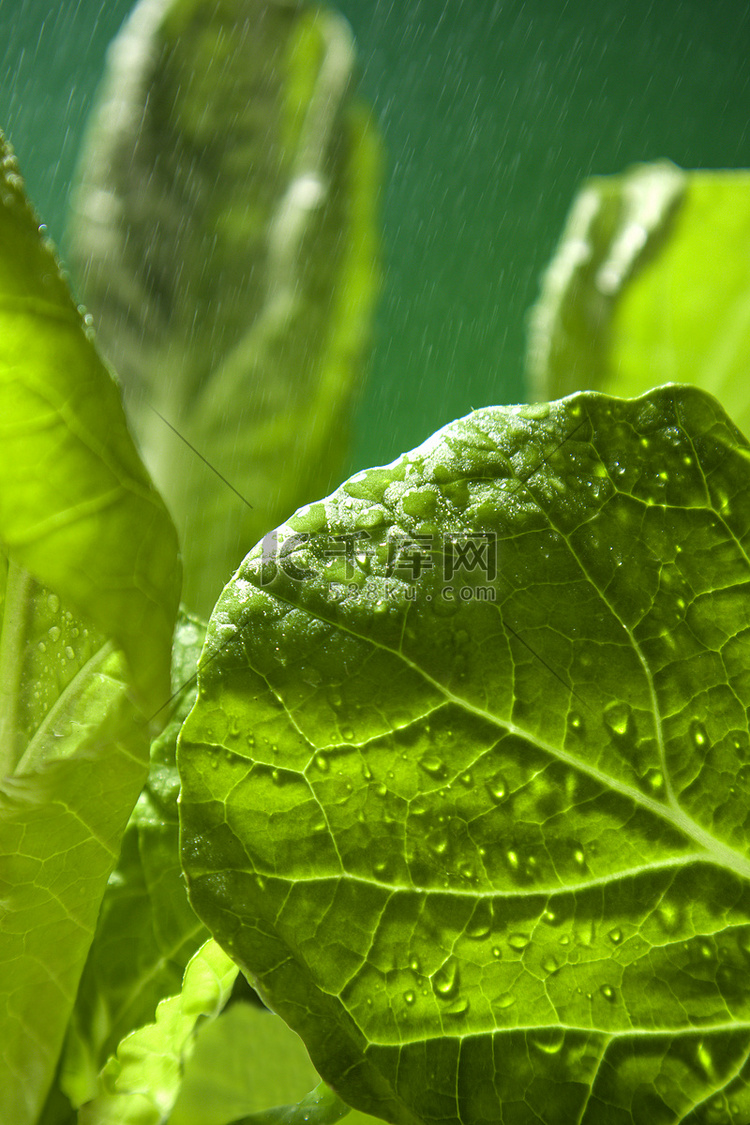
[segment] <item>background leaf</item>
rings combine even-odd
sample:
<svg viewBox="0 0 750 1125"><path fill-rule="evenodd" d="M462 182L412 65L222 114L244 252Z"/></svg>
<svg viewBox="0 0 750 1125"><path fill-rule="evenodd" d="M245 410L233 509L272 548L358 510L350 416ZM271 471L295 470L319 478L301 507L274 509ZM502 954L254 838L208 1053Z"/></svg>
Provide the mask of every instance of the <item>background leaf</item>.
<svg viewBox="0 0 750 1125"><path fill-rule="evenodd" d="M167 726L151 746L149 775L124 833L119 860L109 880L100 911L96 931L81 980L67 1038L63 1086L73 1105L78 1106L95 1095L99 1072L122 1039L132 1031L153 1020L158 1001L179 992L187 962L209 935L189 905L180 862L177 799L180 790L175 761L175 744L178 731L195 698L194 675L205 632L205 624L182 614L175 633L172 685L175 692L184 689Z"/></svg>
<svg viewBox="0 0 750 1125"><path fill-rule="evenodd" d="M750 173L742 171L682 171L667 162L636 167L618 176L598 177L586 182L575 200L555 256L544 278L541 296L531 315L527 371L535 397L544 400L586 388L632 397L666 381L693 383L717 396L741 428L750 431L750 389L747 378L750 354Z"/></svg>
<svg viewBox="0 0 750 1125"><path fill-rule="evenodd" d="M213 941L208 940L191 959L186 969L181 992L161 1002L157 1008L155 1021L125 1038L103 1072L100 1090L95 1098L79 1110L79 1125L163 1125L167 1122L177 1096L185 1063L194 1046L196 1028L201 1018L215 1019L228 999L238 969Z"/></svg>
<svg viewBox="0 0 750 1125"><path fill-rule="evenodd" d="M349 1103L393 1121L653 1125L707 1122L709 1106L737 1125L748 1118L750 886L747 828L750 745L748 733L748 445L713 399L690 387L665 387L633 402L590 393L535 407L487 408L452 424L391 465L358 474L327 499L306 509L250 554L221 598L210 624L197 703L183 727L178 757L182 780L183 854L193 905L273 1006L304 1039L316 1068ZM482 564L448 566L469 542L486 545ZM354 544L346 576L340 536Z"/></svg>
<svg viewBox="0 0 750 1125"><path fill-rule="evenodd" d="M4 450L0 465L0 860L0 958L2 998L0 1005L0 1118L21 1125L36 1121L51 1081L108 876L117 856L121 836L146 774L148 727L132 700L150 710L166 698L172 629L179 593L180 574L175 530L139 459L128 432L118 391L96 352L26 197L15 160L0 136L0 430Z"/></svg>
<svg viewBox="0 0 750 1125"><path fill-rule="evenodd" d="M334 13L283 0L143 0L112 47L109 69L81 164L81 182L71 234L73 259L105 350L121 375L148 463L179 522L186 564L185 602L205 614L250 545L297 506L328 488L344 456L350 404L360 381L376 285L375 211L380 155L367 114L349 101L354 55L349 27ZM208 470L149 407L154 407L242 492L252 510Z"/></svg>

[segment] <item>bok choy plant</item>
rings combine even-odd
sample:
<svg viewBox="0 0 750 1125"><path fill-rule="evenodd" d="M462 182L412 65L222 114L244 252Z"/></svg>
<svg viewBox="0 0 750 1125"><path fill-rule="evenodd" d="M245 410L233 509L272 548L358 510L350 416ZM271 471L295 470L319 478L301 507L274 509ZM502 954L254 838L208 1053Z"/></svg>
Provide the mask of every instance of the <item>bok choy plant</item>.
<svg viewBox="0 0 750 1125"><path fill-rule="evenodd" d="M750 608L750 445L732 419L747 425L750 198L746 173L689 173L661 163L584 184L529 321L529 406L488 406L449 424L389 465L363 470L326 494L365 349L377 274L374 225L378 149L365 113L349 102L350 45L339 19L301 4L144 0L115 48L85 156L70 245L98 336L76 304L29 203L10 147L0 152L0 524L2 615L0 638L0 1121L24 1125L319 1125L371 1116L402 1125L747 1125L750 1120ZM249 500L228 528L220 511L242 501L205 470L192 505L180 462L158 456L153 406ZM120 371L137 438L175 513L190 582L184 606L176 528L142 461L107 362ZM243 109L222 134L212 99L237 97ZM225 431L218 414L239 385L248 394ZM706 241L724 264L706 284ZM195 615L224 583L207 624Z"/></svg>

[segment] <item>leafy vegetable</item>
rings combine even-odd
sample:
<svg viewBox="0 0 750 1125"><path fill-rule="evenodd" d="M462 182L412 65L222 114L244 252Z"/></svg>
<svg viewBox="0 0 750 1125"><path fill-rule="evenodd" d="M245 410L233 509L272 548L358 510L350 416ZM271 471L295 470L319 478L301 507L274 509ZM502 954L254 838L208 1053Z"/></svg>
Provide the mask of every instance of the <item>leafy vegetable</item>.
<svg viewBox="0 0 750 1125"><path fill-rule="evenodd" d="M175 530L139 459L129 435L117 390L98 357L25 196L15 160L0 137L0 423L4 445L0 466L0 683L0 858L0 965L3 971L0 1010L0 1119L20 1125L36 1121L53 1076L102 897L128 817L144 781L148 747L147 717L167 689L172 629L180 587ZM145 715L134 709L134 696L146 710Z"/></svg>
<svg viewBox="0 0 750 1125"><path fill-rule="evenodd" d="M328 489L343 457L350 405L361 374L376 286L374 217L379 171L379 151L366 113L349 98L355 54L348 26L337 14L303 4L244 0L143 0L112 48L108 73L82 162L81 183L71 237L83 297L95 316L101 343L121 377L149 465L178 520L186 563L185 601L208 614L222 585L252 544L300 503ZM167 429L165 418L247 498L248 507Z"/></svg>
<svg viewBox="0 0 750 1125"><path fill-rule="evenodd" d="M587 182L574 202L557 253L546 274L540 299L532 314L529 342L529 375L536 397L545 400L586 387L624 395L637 395L664 381L694 383L717 396L743 430L750 430L750 391L746 374L750 360L750 259L737 249L750 244L750 173L743 171L682 171L669 163L639 166L619 176L597 177Z"/></svg>
<svg viewBox="0 0 750 1125"><path fill-rule="evenodd" d="M210 624L197 702L181 734L183 857L194 907L270 1003L305 1040L316 1068L349 1103L397 1122L492 1121L634 1125L750 1119L748 971L750 952L748 590L749 446L713 399L689 387L664 387L632 402L589 392L539 407L487 408L451 425L390 466L358 474L326 500L307 508L251 552L218 603Z"/></svg>
<svg viewBox="0 0 750 1125"><path fill-rule="evenodd" d="M102 1073L100 1093L80 1111L79 1120L82 1125L159 1125L167 1122L178 1093L184 1064L194 1044L195 1028L200 1017L216 1018L227 999L238 970L236 965L209 939L187 964L182 992L161 1002L157 1010L155 1023L142 1028L125 1039Z"/></svg>
<svg viewBox="0 0 750 1125"><path fill-rule="evenodd" d="M87 335L50 246L39 232L39 223L26 198L15 159L3 138L0 142L0 412L4 453L0 475L0 536L11 565L5 590L5 607L20 613L15 597L21 598L19 567L69 601L74 609L122 647L145 707L159 707L168 692L171 641L180 583L175 534L162 502L140 462L128 430L118 392ZM17 666L4 669L3 685L18 684Z"/></svg>
<svg viewBox="0 0 750 1125"><path fill-rule="evenodd" d="M124 834L118 863L109 880L92 944L80 985L68 1033L62 1083L73 1106L79 1106L95 1095L100 1071L125 1035L153 1020L158 1002L180 991L187 962L209 936L189 905L179 859L177 802L179 785L175 761L175 743L181 724L194 700L194 691L182 691L169 724L151 746L150 772ZM172 672L173 690L177 692L192 681L205 632L204 624L182 615L176 631Z"/></svg>

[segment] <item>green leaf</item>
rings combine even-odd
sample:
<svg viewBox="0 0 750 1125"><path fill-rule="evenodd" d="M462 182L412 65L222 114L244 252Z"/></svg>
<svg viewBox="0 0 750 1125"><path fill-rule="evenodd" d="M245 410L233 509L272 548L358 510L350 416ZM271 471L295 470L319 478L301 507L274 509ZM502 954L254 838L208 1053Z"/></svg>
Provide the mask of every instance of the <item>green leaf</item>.
<svg viewBox="0 0 750 1125"><path fill-rule="evenodd" d="M71 235L72 254L105 351L120 374L149 466L179 523L186 565L185 603L208 614L221 588L250 546L302 502L330 487L344 455L351 402L360 380L377 282L375 218L380 156L372 124L350 97L354 52L349 28L337 14L296 2L245 0L147 0L138 6L111 50L108 72L84 153ZM165 418L246 497L249 508L168 428Z"/></svg>
<svg viewBox="0 0 750 1125"><path fill-rule="evenodd" d="M103 1071L98 1095L79 1110L79 1125L164 1125L168 1120L178 1093L184 1066L194 1047L196 1028L202 1018L215 1019L226 1002L237 974L237 966L209 939L191 959L186 969L181 992L161 1002L157 1008L155 1021L126 1037Z"/></svg>
<svg viewBox="0 0 750 1125"><path fill-rule="evenodd" d="M168 695L171 633L180 589L175 530L139 459L129 435L117 389L94 348L25 194L15 159L0 136L0 430L4 444L0 468L0 896L0 1119L18 1125L35 1123L48 1092L108 876L116 860L123 831L146 775L147 725L133 701L150 711Z"/></svg>
<svg viewBox="0 0 750 1125"><path fill-rule="evenodd" d="M637 395L666 380L693 383L717 396L742 430L750 430L750 262L746 249L750 241L750 173L743 171L683 171L667 163L639 166L621 175L587 180L573 205L559 247L543 281L541 296L531 315L528 370L534 394L542 401L588 387L619 395Z"/></svg>
<svg viewBox="0 0 750 1125"><path fill-rule="evenodd" d="M179 737L184 861L194 907L274 1008L302 1037L320 1074L349 1104L397 1123L510 1121L538 1125L699 1125L716 1106L735 1125L750 1119L750 866L747 811L750 794L749 660L750 447L713 399L692 387L666 387L631 402L589 392L537 407L486 408L452 424L391 465L360 473L253 550L223 594L210 621L196 704Z"/></svg>
<svg viewBox="0 0 750 1125"><path fill-rule="evenodd" d="M124 834L119 861L111 875L101 907L94 938L80 984L67 1040L62 1086L75 1107L92 1098L96 1090L100 1071L123 1037L153 1019L158 1002L179 991L187 962L209 936L188 902L180 861L177 800L180 786L175 763L175 741L181 725L196 696L192 682L205 633L205 624L182 614L175 634L172 685L175 692L187 685L166 728L152 744L150 772Z"/></svg>
<svg viewBox="0 0 750 1125"><path fill-rule="evenodd" d="M14 157L0 137L0 429L4 451L0 468L0 540L9 558L55 592L122 647L145 707L154 710L167 696L169 659L180 584L175 533L163 504L143 468L128 431L117 388L98 355L62 277L51 246L40 233L39 222L28 203ZM4 691L14 670L3 669Z"/></svg>

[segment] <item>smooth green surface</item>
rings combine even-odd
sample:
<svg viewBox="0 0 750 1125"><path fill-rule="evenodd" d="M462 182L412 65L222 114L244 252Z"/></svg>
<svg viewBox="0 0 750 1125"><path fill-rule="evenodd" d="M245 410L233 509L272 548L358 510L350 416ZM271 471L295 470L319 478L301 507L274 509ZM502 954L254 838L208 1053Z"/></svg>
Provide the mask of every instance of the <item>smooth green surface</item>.
<svg viewBox="0 0 750 1125"><path fill-rule="evenodd" d="M99 1093L79 1111L78 1125L166 1125L178 1094L184 1067L194 1047L196 1028L200 1021L217 1017L227 1000L237 974L236 965L209 939L193 957L187 966L181 991L159 1003L155 1021L135 1031L122 1042L102 1073Z"/></svg>
<svg viewBox="0 0 750 1125"><path fill-rule="evenodd" d="M153 1019L158 1002L179 991L187 962L209 935L188 903L179 858L177 800L180 786L175 763L175 741L181 725L195 697L194 675L206 625L183 614L178 621L173 652L172 681L174 692L187 685L177 699L168 724L151 746L149 775L124 834L119 859L104 896L93 941L80 984L67 1040L61 1083L73 1105L79 1106L95 1094L99 1072L124 1036Z"/></svg>
<svg viewBox="0 0 750 1125"><path fill-rule="evenodd" d="M739 427L750 431L750 188L750 172L683 171L664 163L633 169L619 176L597 178L584 185L574 203L555 256L545 276L541 297L531 316L528 363L532 391L542 401L585 388L632 397L664 381L691 382L717 396Z"/></svg>
<svg viewBox="0 0 750 1125"><path fill-rule="evenodd" d="M255 1112L301 1100L319 1081L302 1042L279 1017L255 1004L237 1002L228 1007L217 1020L204 1026L199 1032L194 1053L189 1063L170 1125L223 1125Z"/></svg>
<svg viewBox="0 0 750 1125"><path fill-rule="evenodd" d="M108 71L83 155L71 229L72 254L83 298L94 317L99 341L121 377L136 428L155 477L179 523L185 563L185 603L208 615L223 585L255 541L303 502L330 488L346 454L349 414L361 379L376 286L376 198L379 185L379 152L367 114L350 100L355 51L348 26L337 14L303 4L254 0L145 0L137 6L110 52ZM168 427L174 426L234 487L229 489Z"/></svg>
<svg viewBox="0 0 750 1125"><path fill-rule="evenodd" d="M0 428L4 451L0 473L0 533L6 553L18 564L66 599L125 650L133 678L147 707L157 707L168 693L169 653L180 585L174 528L141 463L127 428L118 391L97 353L63 279L52 248L39 231L39 221L28 204L16 162L3 140L0 144Z"/></svg>
<svg viewBox="0 0 750 1125"><path fill-rule="evenodd" d="M750 956L748 601L749 447L715 401L694 388L669 386L631 402L588 393L539 407L488 408L456 422L390 466L358 474L327 499L300 512L281 533L313 536L289 543L278 564L255 548L225 591L209 626L198 701L180 735L184 861L194 907L306 1044L319 1073L351 1104L394 1121L636 1125L746 1121L750 1115L748 960ZM484 533L497 536L497 575L442 576L444 539ZM388 536L428 535L434 565L413 579L406 554L389 567ZM334 536L366 530L344 584Z"/></svg>
<svg viewBox="0 0 750 1125"><path fill-rule="evenodd" d="M95 351L25 194L16 162L0 136L0 614L0 977L0 1119L19 1125L35 1122L52 1078L109 873L116 862L121 836L147 772L147 718L168 692L171 634L181 579L174 528L139 459L128 432L117 388Z"/></svg>

